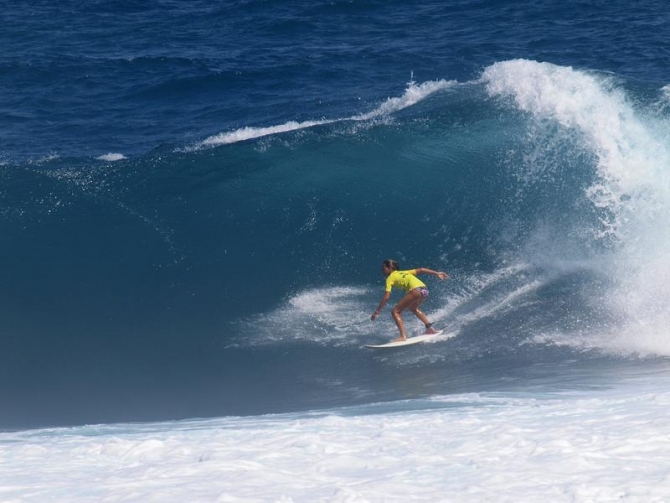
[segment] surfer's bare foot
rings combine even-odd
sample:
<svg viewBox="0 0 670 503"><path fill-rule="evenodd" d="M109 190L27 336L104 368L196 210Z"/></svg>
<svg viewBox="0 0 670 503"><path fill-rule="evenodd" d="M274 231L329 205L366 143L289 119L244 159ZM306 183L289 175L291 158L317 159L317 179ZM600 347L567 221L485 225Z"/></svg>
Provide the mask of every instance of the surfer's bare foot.
<svg viewBox="0 0 670 503"><path fill-rule="evenodd" d="M403 337L401 336L392 341L393 342L399 342L407 340L407 337Z"/></svg>
<svg viewBox="0 0 670 503"><path fill-rule="evenodd" d="M432 327L429 327L426 331L424 335L429 335L436 334L439 332Z"/></svg>

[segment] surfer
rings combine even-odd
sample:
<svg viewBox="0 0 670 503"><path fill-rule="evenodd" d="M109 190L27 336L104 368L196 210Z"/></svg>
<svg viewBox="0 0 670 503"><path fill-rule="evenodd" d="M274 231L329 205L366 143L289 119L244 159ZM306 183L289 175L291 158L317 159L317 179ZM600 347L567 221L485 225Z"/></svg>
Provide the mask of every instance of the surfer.
<svg viewBox="0 0 670 503"><path fill-rule="evenodd" d="M382 264L382 272L386 278L386 291L379 305L370 318L374 321L379 315L390 298L393 287L397 287L405 291L405 295L392 310L392 316L400 332L400 336L393 342L406 340L407 336L401 314L407 308L422 321L426 328L425 334L433 334L437 333L426 316L419 308L428 296L428 291L425 284L416 277L421 274L429 274L438 277L441 281L449 278L448 273L435 271L425 268L420 268L398 271L398 263L394 260L385 260Z"/></svg>

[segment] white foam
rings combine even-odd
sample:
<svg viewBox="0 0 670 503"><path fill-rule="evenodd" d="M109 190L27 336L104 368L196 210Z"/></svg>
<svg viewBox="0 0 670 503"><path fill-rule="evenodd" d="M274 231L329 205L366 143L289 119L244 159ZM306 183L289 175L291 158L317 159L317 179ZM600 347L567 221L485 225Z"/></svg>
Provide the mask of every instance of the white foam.
<svg viewBox="0 0 670 503"><path fill-rule="evenodd" d="M284 124L275 126L255 128L253 127L246 127L230 132L221 133L210 137L202 141L198 146L201 147L208 147L224 145L266 136L303 129L335 122L331 120L322 120L320 121L308 121L300 122L290 121Z"/></svg>
<svg viewBox="0 0 670 503"><path fill-rule="evenodd" d="M389 98L381 105L376 109L370 112L351 117L350 120L369 120L394 113L414 105L434 93L443 90L447 89L455 85L455 81L440 80L436 81L431 81L418 85L411 81L402 97Z"/></svg>
<svg viewBox="0 0 670 503"><path fill-rule="evenodd" d="M98 159L98 160L110 162L114 162L126 159L126 158L123 154L119 153L107 153L109 154L102 155L96 158Z"/></svg>
<svg viewBox="0 0 670 503"><path fill-rule="evenodd" d="M219 146L277 134L345 121L365 121L389 115L415 104L436 92L452 86L456 82L441 80L428 82L418 85L411 81L402 97L389 98L376 109L370 112L345 118L315 120L299 122L291 121L284 124L266 127L246 127L233 131L221 133L207 138L196 145L194 149Z"/></svg>
<svg viewBox="0 0 670 503"><path fill-rule="evenodd" d="M521 394L461 395L434 398L432 404L408 402L404 412L363 414L353 409L310 414L204 420L138 425L117 425L32 431L0 434L0 501L34 503L121 501L151 502L260 501L457 501L462 503L487 501L516 502L550 501L556 503L623 501L635 503L670 501L670 387L667 377L655 383L633 383L615 390L557 395L541 398ZM410 410L413 403L422 410Z"/></svg>
<svg viewBox="0 0 670 503"><path fill-rule="evenodd" d="M611 79L566 67L524 60L513 60L494 64L485 70L482 79L491 95L511 98L518 108L538 120L555 122L565 129L579 132L585 147L595 155L597 179L586 191L595 208L601 210L603 227L594 235L602 237L614 236L618 242L616 253L603 258L601 268L615 283L604 301L619 318L617 330L604 332L591 340L619 352L670 355L670 307L666 301L670 296L670 173L667 168L670 164L670 154L667 135L668 124L660 122L652 111L636 110L626 95Z"/></svg>
<svg viewBox="0 0 670 503"><path fill-rule="evenodd" d="M502 315L511 309L515 309L524 296L532 293L543 284L539 279L528 282L525 278L516 279L531 270L527 264L517 263L516 264L501 268L492 273L485 273L460 279L458 287L448 286L449 294L443 306L435 305L431 312L431 318L439 322L444 321L450 331L459 330L466 325L494 315ZM458 313L461 309L465 313ZM470 305L474 301L476 305Z"/></svg>
<svg viewBox="0 0 670 503"><path fill-rule="evenodd" d="M323 345L358 345L362 343L361 336L372 332L369 304L366 300L370 293L369 289L362 287L337 286L304 290L296 294L275 310L269 313L264 313L258 317L242 322L248 324L250 328L243 330L247 334L242 341L233 344L265 345L286 342L307 341Z"/></svg>
<svg viewBox="0 0 670 503"><path fill-rule="evenodd" d="M662 87L661 90L663 97L666 101L670 100L670 85L666 85Z"/></svg>

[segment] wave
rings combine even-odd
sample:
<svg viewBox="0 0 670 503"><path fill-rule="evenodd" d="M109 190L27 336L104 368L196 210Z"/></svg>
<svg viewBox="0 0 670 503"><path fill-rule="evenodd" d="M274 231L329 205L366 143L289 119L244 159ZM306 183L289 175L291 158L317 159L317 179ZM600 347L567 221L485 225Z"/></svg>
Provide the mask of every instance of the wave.
<svg viewBox="0 0 670 503"><path fill-rule="evenodd" d="M670 291L670 184L667 128L657 89L628 89L625 81L612 75L524 60L496 62L472 82L436 81L409 85L401 97L386 99L374 110L321 121L293 122L269 128L247 128L206 138L190 149L159 148L139 158L72 159L56 156L1 168L0 211L6 243L0 266L5 274L8 311L0 322L0 332L11 334L5 368L14 370L7 382L41 382L35 403L55 393L73 414L88 409L91 388L116 410L132 387L138 410L126 418L176 417L169 399L175 390L200 390L184 401L185 415L241 414L380 401L438 393L493 389L501 384L500 375L527 375L541 363L578 362L603 366L614 356L631 361L670 356L668 295ZM361 345L395 338L396 329L387 311L375 324L368 319L383 292L379 263L393 257L403 266L440 268L450 273L450 281L428 284L432 294L424 306L426 313L449 337L404 353L371 356ZM49 383L80 391L68 400ZM15 361L28 361L29 377L22 374ZM239 389L222 389L221 382L241 382ZM421 330L420 324L407 317L409 332ZM65 367L64 355L80 355Z"/></svg>
<svg viewBox="0 0 670 503"><path fill-rule="evenodd" d="M521 319L530 315L529 305L542 305L565 278L582 277L576 290L564 292L573 303L578 299L583 308L558 316L548 315L525 340L561 343L573 339L575 349L591 348L619 354L670 355L670 342L665 334L670 313L661 300L668 295L668 207L667 145L657 131L658 121L649 110L638 109L614 76L524 60L497 63L485 69L480 79L459 88L459 99L468 96L470 109L464 115L469 127L478 127L479 116L468 115L488 96L495 104L483 120L490 128L490 118L496 109L507 111L511 135L492 128L485 133L494 148L478 147L501 156L493 189L504 202L487 201L503 215L480 214L491 223L475 235L458 237L448 231L461 218L476 226L476 213L450 215L448 221L436 220L432 226L438 250L446 250L445 242L463 240L449 253L442 253L440 260L454 261L465 272L457 293L441 298L441 305L434 306L436 319L448 324L457 334L487 319L498 319L510 310ZM254 343L282 342L299 339L326 344L355 344L372 330L351 314L374 302L372 291L353 283L341 289L301 289L285 306L266 316L271 336L259 334ZM442 81L409 87L404 97L387 101L371 113L354 116L348 120L369 120L413 106L437 91L455 86L454 82ZM471 271L459 252L468 249L477 260L493 259L490 277L507 278L494 299L485 300L486 287L463 292L464 283L481 283L482 272ZM443 96L430 102L431 128L445 135L456 135L463 144L469 140L446 125L439 107L447 107L453 121L461 120L450 99ZM316 315L299 299L330 306L330 314L341 318L326 321L324 311ZM482 188L482 178L459 182L476 200ZM432 173L443 183L457 179L450 170ZM397 176L403 169L393 162L387 162L386 176ZM418 142L410 126L403 126L404 140ZM593 318L588 327L575 321L585 316ZM296 320L288 334L282 335L289 320ZM483 85L486 97L471 89ZM495 252L484 249L493 243L501 248ZM456 162L468 162L465 157L456 157ZM319 225L312 218L311 231ZM391 323L383 328L392 334ZM443 195L442 203L454 197Z"/></svg>

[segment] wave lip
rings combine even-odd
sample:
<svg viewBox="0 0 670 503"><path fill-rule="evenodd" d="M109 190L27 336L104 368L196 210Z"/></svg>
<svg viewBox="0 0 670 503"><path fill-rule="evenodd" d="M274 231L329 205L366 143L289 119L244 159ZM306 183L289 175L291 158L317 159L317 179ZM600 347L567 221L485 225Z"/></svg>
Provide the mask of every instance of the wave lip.
<svg viewBox="0 0 670 503"><path fill-rule="evenodd" d="M408 107L412 106L438 91L444 90L455 85L455 81L440 80L424 82L418 85L414 82L410 82L404 94L399 97L389 98L377 108L369 112L344 118L334 119L311 120L302 122L292 121L279 125L264 127L245 127L233 131L220 133L209 137L195 145L191 150L197 150L203 148L220 146L272 135L340 122L349 121L365 121L387 116Z"/></svg>
<svg viewBox="0 0 670 503"><path fill-rule="evenodd" d="M435 93L449 88L455 85L457 81L451 80L440 80L436 81L429 81L419 85L411 81L402 97L389 98L376 109L370 112L351 117L349 120L368 120L391 114L414 105L431 95Z"/></svg>
<svg viewBox="0 0 670 503"><path fill-rule="evenodd" d="M668 154L653 137L628 100L624 92L613 87L612 83L589 73L551 64L525 60L513 60L493 64L484 71L482 78L490 95L512 97L519 108L537 118L552 120L564 127L577 130L582 134L586 145L596 156L599 182L588 189L588 195L596 206L611 211L612 219L608 224L608 232L620 236L623 220L620 216L626 205L621 204L628 198L647 189L648 181L654 178L659 166L658 153Z"/></svg>
<svg viewBox="0 0 670 503"><path fill-rule="evenodd" d="M275 126L255 128L253 127L245 127L234 131L222 133L209 137L198 144L199 147L210 147L224 145L276 134L298 130L331 123L337 121L331 120L322 120L320 121L306 121L302 122L290 121L284 124Z"/></svg>

